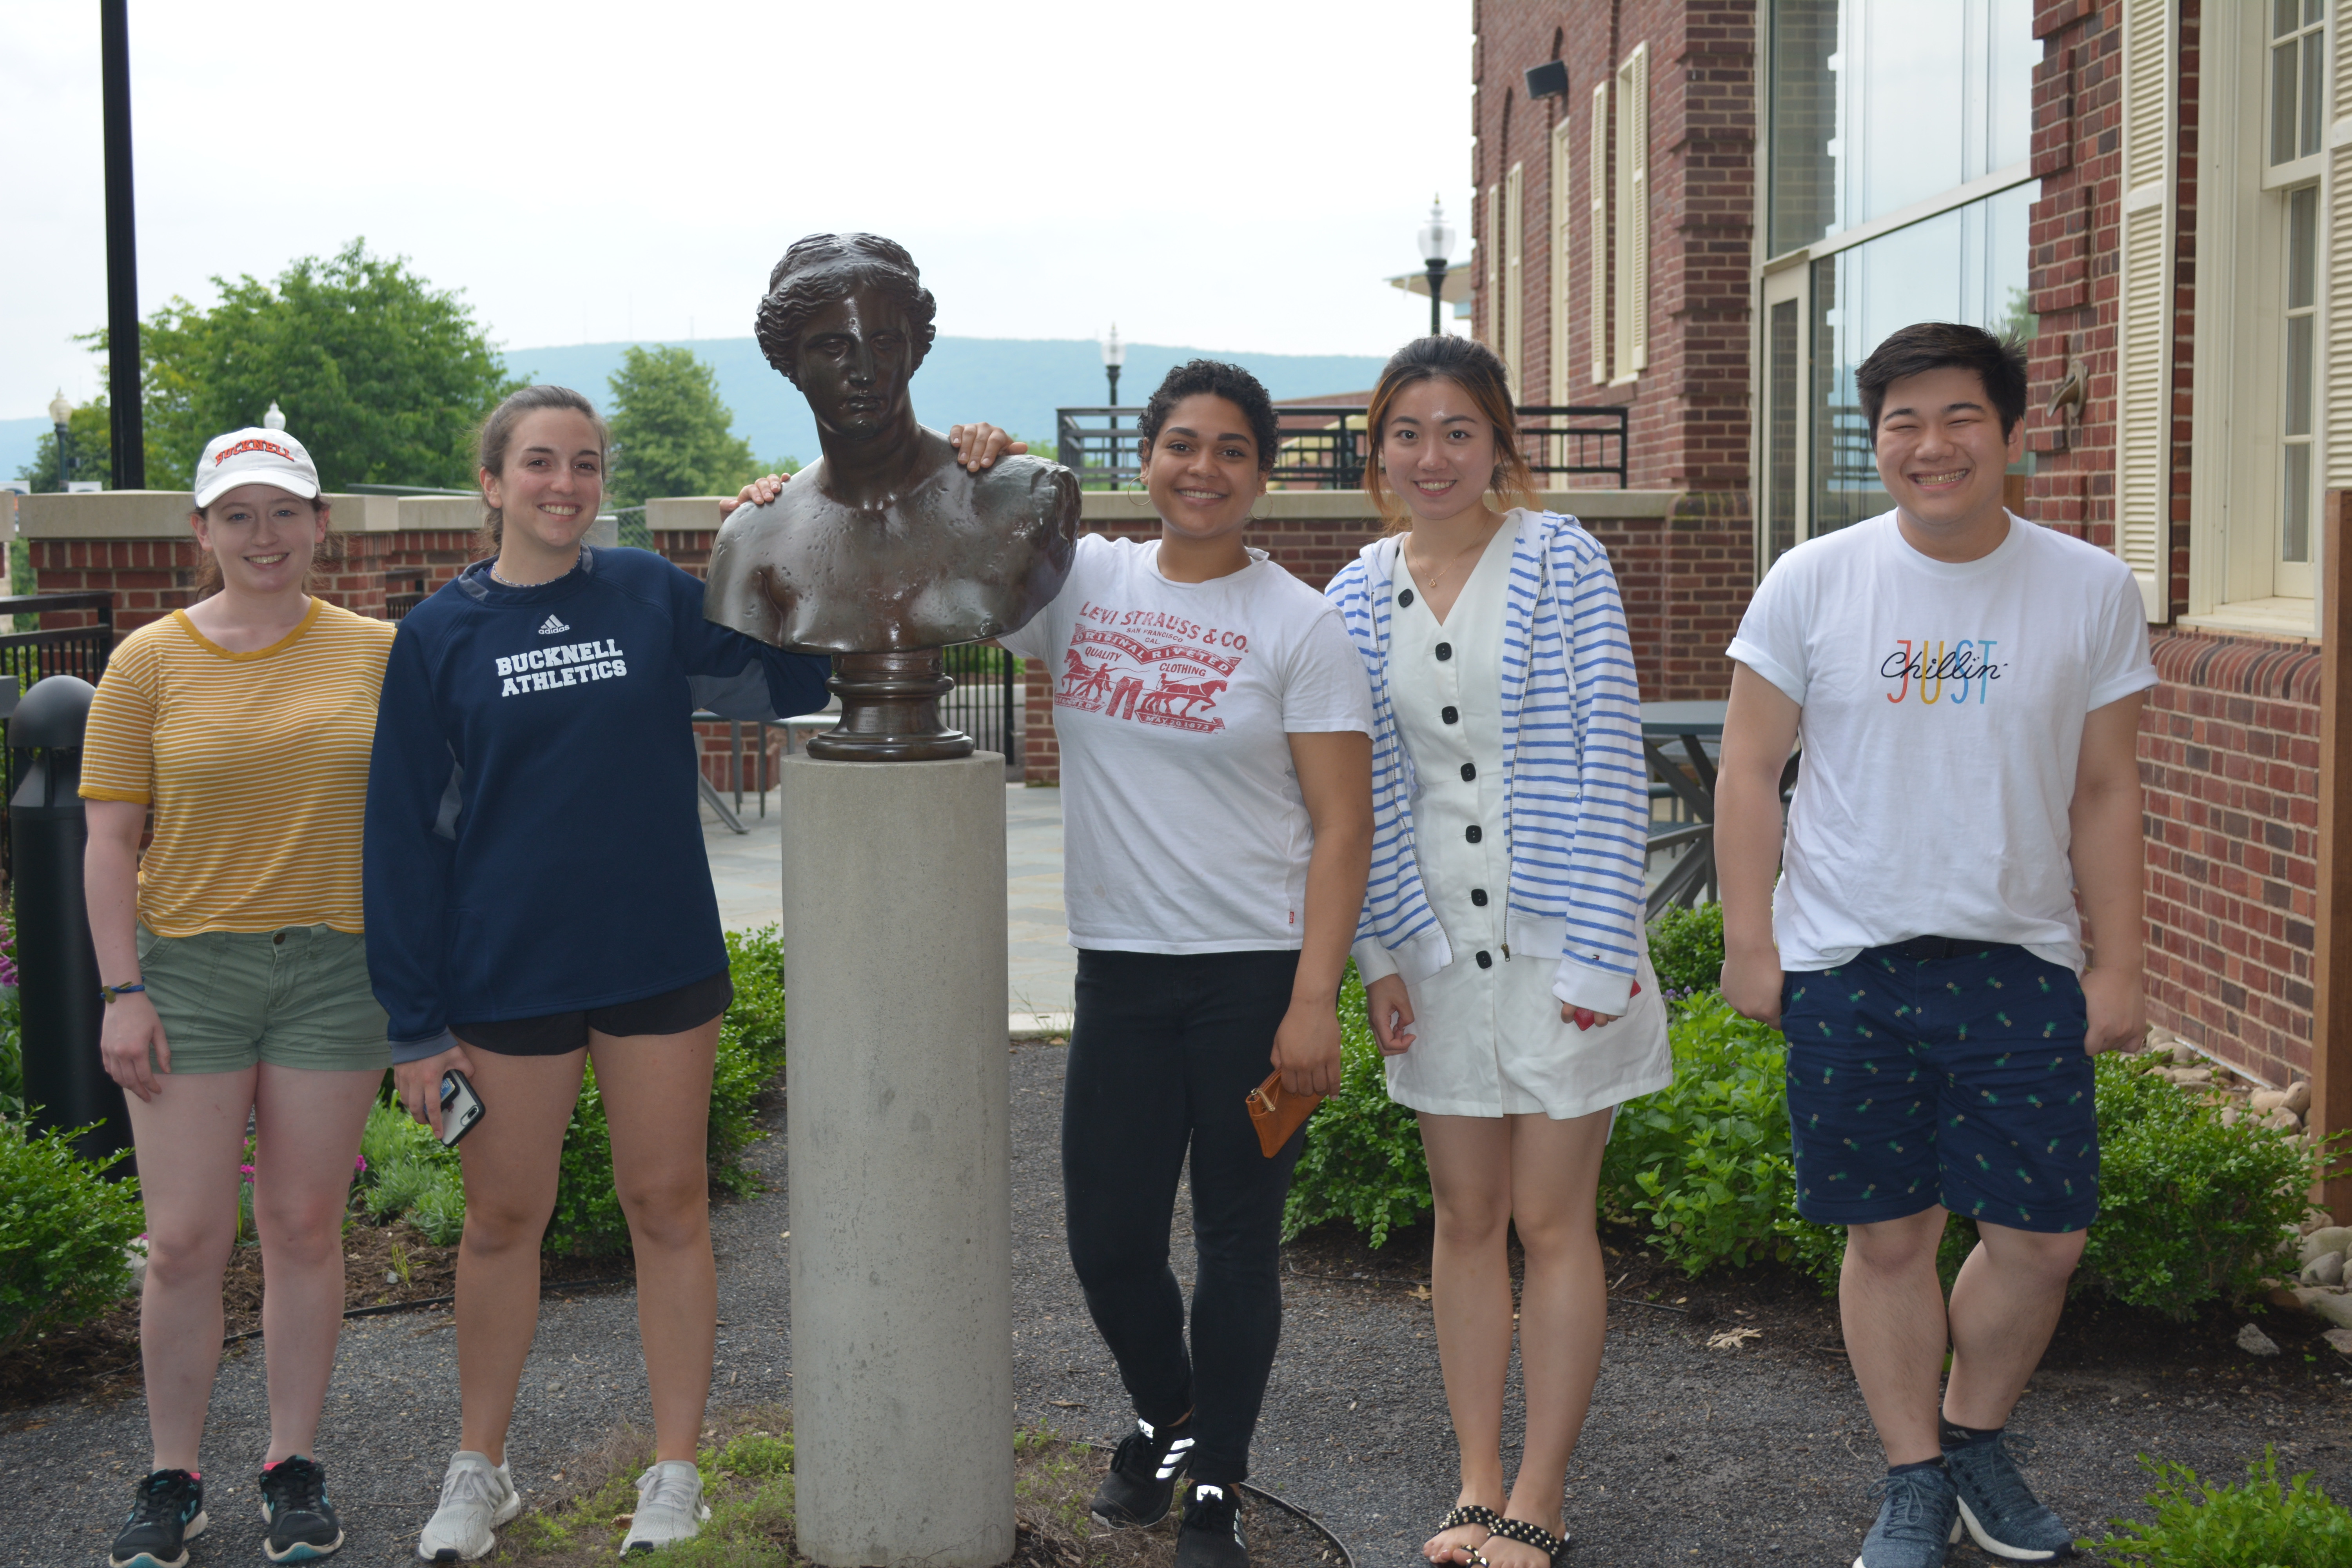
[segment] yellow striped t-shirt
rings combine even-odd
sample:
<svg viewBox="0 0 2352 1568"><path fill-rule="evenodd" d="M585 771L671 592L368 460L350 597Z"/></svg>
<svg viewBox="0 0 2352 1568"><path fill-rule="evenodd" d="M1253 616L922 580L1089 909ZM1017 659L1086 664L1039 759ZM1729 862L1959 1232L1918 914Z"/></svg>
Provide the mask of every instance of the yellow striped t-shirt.
<svg viewBox="0 0 2352 1568"><path fill-rule="evenodd" d="M361 858L364 798L379 694L395 627L312 599L302 624L269 648L235 653L212 643L182 611L137 629L110 657L90 711L79 793L84 798L152 805L154 837L140 865L139 913L147 928L170 938L212 931L254 932L321 922L351 933L362 932Z"/></svg>

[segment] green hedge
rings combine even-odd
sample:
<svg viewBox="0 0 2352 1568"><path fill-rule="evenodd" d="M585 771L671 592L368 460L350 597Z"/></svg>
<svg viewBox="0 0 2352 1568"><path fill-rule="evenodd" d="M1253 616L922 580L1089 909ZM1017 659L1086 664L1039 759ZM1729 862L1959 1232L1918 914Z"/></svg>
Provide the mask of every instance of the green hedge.
<svg viewBox="0 0 2352 1568"><path fill-rule="evenodd" d="M1798 1215L1786 1100L1786 1047L1779 1032L1739 1016L1710 987L1720 961L1720 921L1710 909L1675 916L1653 940L1662 984L1708 974L1708 988L1671 1005L1675 1081L1622 1108L1603 1162L1598 1199L1604 1217L1641 1227L1646 1242L1691 1275L1770 1259L1790 1264L1833 1289L1844 1252L1844 1229L1811 1224ZM2095 1065L2103 1202L2074 1284L2181 1321L2206 1302L2256 1295L2304 1213L2318 1155L2298 1137L2248 1121L2224 1127L2217 1107L2145 1070L2143 1058L2104 1055ZM1341 994L1344 1084L1316 1113L1286 1209L1286 1235L1333 1219L1352 1225L1376 1247L1431 1208L1427 1172L1412 1112L1390 1100L1364 1010L1364 993L1351 968ZM1948 1282L1976 1241L1973 1225L1955 1215L1945 1236L1939 1261Z"/></svg>
<svg viewBox="0 0 2352 1568"><path fill-rule="evenodd" d="M109 1308L128 1291L131 1279L131 1244L146 1230L135 1177L110 1180L103 1173L128 1155L125 1150L100 1163L85 1160L73 1149L72 1141L88 1128L34 1134L21 1120L0 1120L0 1354L16 1349L44 1332L85 1321Z"/></svg>

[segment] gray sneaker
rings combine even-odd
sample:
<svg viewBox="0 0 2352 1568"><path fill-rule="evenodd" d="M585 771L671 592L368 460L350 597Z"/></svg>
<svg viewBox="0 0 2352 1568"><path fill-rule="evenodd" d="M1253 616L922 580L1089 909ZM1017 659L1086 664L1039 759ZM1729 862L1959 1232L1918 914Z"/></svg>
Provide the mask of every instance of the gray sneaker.
<svg viewBox="0 0 2352 1568"><path fill-rule="evenodd" d="M703 1489L697 1466L688 1461L663 1461L652 1466L636 1482L640 1498L621 1550L624 1556L648 1553L673 1543L693 1539L712 1510L702 1501Z"/></svg>
<svg viewBox="0 0 2352 1568"><path fill-rule="evenodd" d="M1878 1517L1852 1568L1940 1568L1950 1544L1958 1539L1958 1499L1951 1477L1940 1467L1917 1469L1883 1477L1871 1489L1884 1498Z"/></svg>
<svg viewBox="0 0 2352 1568"><path fill-rule="evenodd" d="M2072 1534L2053 1513L2037 1500L2024 1481L2001 1436L1945 1452L1946 1463L1957 1489L1960 1520L1972 1538L1987 1553L2015 1562L2036 1563L2076 1556Z"/></svg>

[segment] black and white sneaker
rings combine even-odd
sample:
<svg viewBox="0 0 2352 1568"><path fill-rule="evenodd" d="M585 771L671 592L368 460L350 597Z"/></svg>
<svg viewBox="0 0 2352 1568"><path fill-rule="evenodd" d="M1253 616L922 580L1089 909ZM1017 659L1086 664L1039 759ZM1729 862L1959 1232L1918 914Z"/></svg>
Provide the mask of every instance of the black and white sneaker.
<svg viewBox="0 0 2352 1568"><path fill-rule="evenodd" d="M1241 1533L1240 1501L1236 1489L1215 1483L1196 1483L1185 1506L1175 1551L1175 1568L1248 1568L1248 1552Z"/></svg>
<svg viewBox="0 0 2352 1568"><path fill-rule="evenodd" d="M1157 1429L1139 1417L1135 1429L1116 1449L1109 1471L1095 1494L1089 1508L1094 1520L1107 1529L1149 1528L1165 1518L1183 1481L1193 1441L1188 1419Z"/></svg>
<svg viewBox="0 0 2352 1568"><path fill-rule="evenodd" d="M263 1516L269 1528L264 1542L265 1556L272 1563L299 1563L327 1557L343 1546L344 1537L337 1513L326 1496L323 1467L298 1454L264 1468L257 1481Z"/></svg>
<svg viewBox="0 0 2352 1568"><path fill-rule="evenodd" d="M189 1559L184 1542L203 1533L209 1522L204 1508L204 1490L201 1477L181 1468L152 1471L140 1482L133 1509L113 1542L110 1559L110 1568L184 1568Z"/></svg>

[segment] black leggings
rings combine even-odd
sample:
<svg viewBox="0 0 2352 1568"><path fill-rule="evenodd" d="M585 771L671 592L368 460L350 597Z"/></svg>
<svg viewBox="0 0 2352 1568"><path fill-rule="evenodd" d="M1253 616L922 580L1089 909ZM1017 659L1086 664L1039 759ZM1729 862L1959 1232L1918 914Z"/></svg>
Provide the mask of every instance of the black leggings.
<svg viewBox="0 0 2352 1568"><path fill-rule="evenodd" d="M1095 1323L1113 1353L1137 1414L1158 1427L1193 1411L1191 1474L1198 1480L1231 1485L1246 1478L1249 1445L1280 1337L1279 1242L1284 1199L1304 1140L1303 1130L1272 1160L1263 1155L1245 1107L1246 1094L1267 1076L1274 1037L1289 1005L1299 954L1289 950L1185 955L1080 950L1061 1137L1070 1254ZM1169 1258L1176 1184L1189 1148L1197 1268L1188 1356L1184 1302Z"/></svg>

